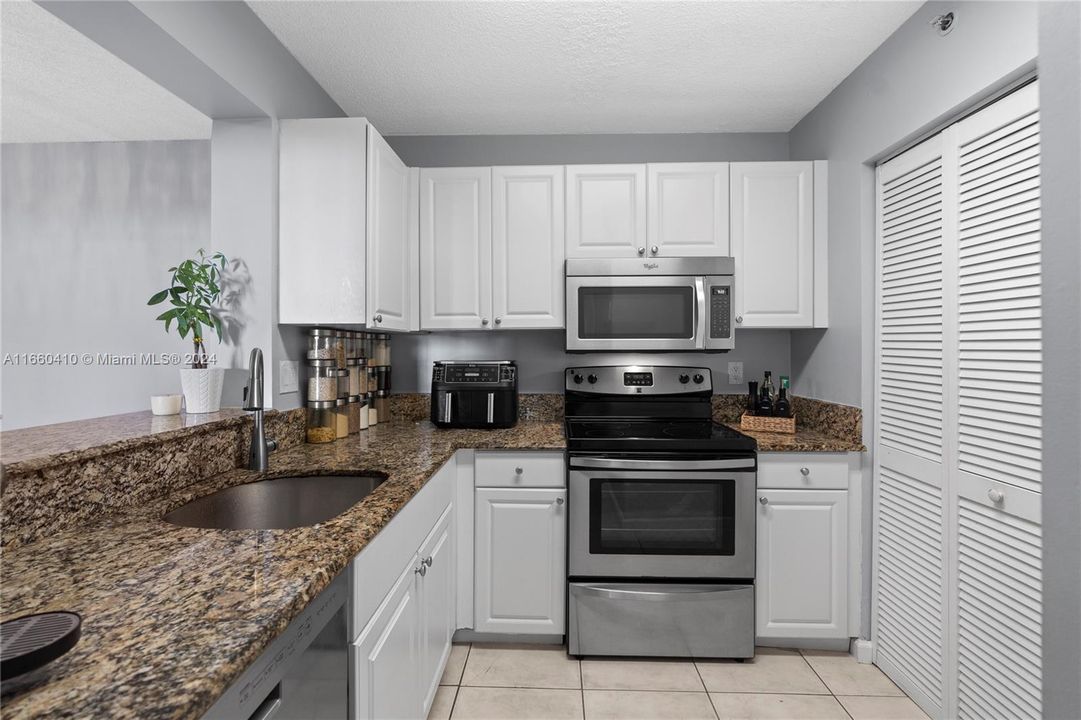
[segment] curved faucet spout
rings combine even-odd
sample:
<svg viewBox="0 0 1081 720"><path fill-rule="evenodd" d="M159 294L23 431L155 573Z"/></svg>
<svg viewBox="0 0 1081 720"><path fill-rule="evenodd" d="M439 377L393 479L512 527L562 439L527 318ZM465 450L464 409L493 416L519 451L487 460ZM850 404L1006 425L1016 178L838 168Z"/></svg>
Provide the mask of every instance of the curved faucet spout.
<svg viewBox="0 0 1081 720"><path fill-rule="evenodd" d="M256 347L252 349L249 361L249 372L248 385L245 389L246 404L244 409L254 413L248 468L253 471L262 472L267 469L268 459L268 453L277 447L276 441L266 441L263 406L264 402L264 380L263 357L261 349Z"/></svg>

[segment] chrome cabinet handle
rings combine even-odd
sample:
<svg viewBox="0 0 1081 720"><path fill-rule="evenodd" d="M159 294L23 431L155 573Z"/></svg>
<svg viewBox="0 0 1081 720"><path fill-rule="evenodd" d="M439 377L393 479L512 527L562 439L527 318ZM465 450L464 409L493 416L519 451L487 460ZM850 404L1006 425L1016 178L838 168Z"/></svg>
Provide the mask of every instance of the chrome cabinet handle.
<svg viewBox="0 0 1081 720"><path fill-rule="evenodd" d="M987 494L990 501L995 504L1000 504L1004 501L1005 497L1004 492L995 488L989 489Z"/></svg>
<svg viewBox="0 0 1081 720"><path fill-rule="evenodd" d="M639 247L638 249L637 247L637 252L640 256L645 254L645 248L643 247Z"/></svg>
<svg viewBox="0 0 1081 720"><path fill-rule="evenodd" d="M383 322L383 316L380 314L376 314L373 319L375 323L379 323Z"/></svg>
<svg viewBox="0 0 1081 720"><path fill-rule="evenodd" d="M658 254L659 250L658 246L654 245L650 247L650 251L653 256L654 255Z"/></svg>
<svg viewBox="0 0 1081 720"><path fill-rule="evenodd" d="M760 504L764 506L768 505L768 498L764 496L760 496L759 499Z"/></svg>
<svg viewBox="0 0 1081 720"><path fill-rule="evenodd" d="M565 501L564 502L564 498L560 497L558 497L555 501L557 505L563 505Z"/></svg>
<svg viewBox="0 0 1081 720"><path fill-rule="evenodd" d="M743 316L741 315L739 315L735 317L736 323L741 324L743 321Z"/></svg>
<svg viewBox="0 0 1081 720"><path fill-rule="evenodd" d="M421 561L423 566L431 567L433 562L433 560L432 556L427 556L429 557L425 558Z"/></svg>
<svg viewBox="0 0 1081 720"><path fill-rule="evenodd" d="M423 563L419 567L415 568L414 572L422 577L426 575L427 568Z"/></svg>
<svg viewBox="0 0 1081 720"><path fill-rule="evenodd" d="M809 476L810 470L809 472L809 468L805 467L801 467L800 470L800 474L804 476L805 477Z"/></svg>
<svg viewBox="0 0 1081 720"><path fill-rule="evenodd" d="M522 475L524 471L522 467L521 468L520 466L515 468L515 473L518 475Z"/></svg>
<svg viewBox="0 0 1081 720"><path fill-rule="evenodd" d="M501 317L496 317L495 319L495 323L496 325L500 325L502 321Z"/></svg>
<svg viewBox="0 0 1081 720"><path fill-rule="evenodd" d="M482 318L481 323L483 326L487 326L489 324L489 320L486 318Z"/></svg>

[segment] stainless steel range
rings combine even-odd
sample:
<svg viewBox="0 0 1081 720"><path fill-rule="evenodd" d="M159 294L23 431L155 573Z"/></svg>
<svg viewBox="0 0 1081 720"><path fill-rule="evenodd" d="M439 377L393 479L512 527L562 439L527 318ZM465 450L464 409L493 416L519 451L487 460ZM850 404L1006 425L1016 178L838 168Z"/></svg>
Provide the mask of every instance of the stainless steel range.
<svg viewBox="0 0 1081 720"><path fill-rule="evenodd" d="M566 371L565 386L569 505L568 542L568 642L571 655L619 655L747 658L754 654L754 611L756 444L753 439L712 421L712 382L709 368L657 366L574 367Z"/></svg>

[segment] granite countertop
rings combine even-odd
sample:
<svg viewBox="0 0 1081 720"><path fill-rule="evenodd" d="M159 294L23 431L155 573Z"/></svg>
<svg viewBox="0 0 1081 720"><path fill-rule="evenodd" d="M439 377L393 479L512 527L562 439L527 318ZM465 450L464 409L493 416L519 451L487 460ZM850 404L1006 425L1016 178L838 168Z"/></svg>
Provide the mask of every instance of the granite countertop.
<svg viewBox="0 0 1081 720"><path fill-rule="evenodd" d="M742 430L738 422L726 424L730 427L757 440L759 452L861 452L866 449L860 440L852 437L843 437L815 430L798 427L794 434Z"/></svg>
<svg viewBox="0 0 1081 720"><path fill-rule="evenodd" d="M395 422L378 426L357 437L327 445L302 445L272 454L266 477L328 473L383 473L388 479L368 497L337 518L314 527L285 530L224 531L176 527L159 520L165 512L223 487L249 482L262 476L240 469L226 472L128 511L4 552L2 569L3 619L34 612L69 609L83 616L82 639L70 653L25 680L23 689L2 699L5 718L120 717L188 718L201 716L305 606L322 591L458 449L561 449L565 446L562 422L522 422L512 429L491 431L439 430L427 422Z"/></svg>

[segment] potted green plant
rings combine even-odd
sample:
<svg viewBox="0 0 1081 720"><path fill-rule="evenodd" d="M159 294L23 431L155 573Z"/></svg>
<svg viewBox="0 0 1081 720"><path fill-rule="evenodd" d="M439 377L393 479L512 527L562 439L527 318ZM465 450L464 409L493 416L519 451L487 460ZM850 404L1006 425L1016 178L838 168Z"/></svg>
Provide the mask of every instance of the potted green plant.
<svg viewBox="0 0 1081 720"><path fill-rule="evenodd" d="M220 251L209 256L200 248L197 256L183 261L169 270L172 274L170 286L152 296L147 305L158 305L168 300L172 307L159 315L156 320L164 322L167 333L174 321L182 339L192 335L193 351L190 357L190 367L180 369L182 389L188 413L204 413L217 412L220 408L224 368L209 368L204 339L204 329L212 329L221 341L222 335L222 320L216 308L221 292L220 281L227 259Z"/></svg>

